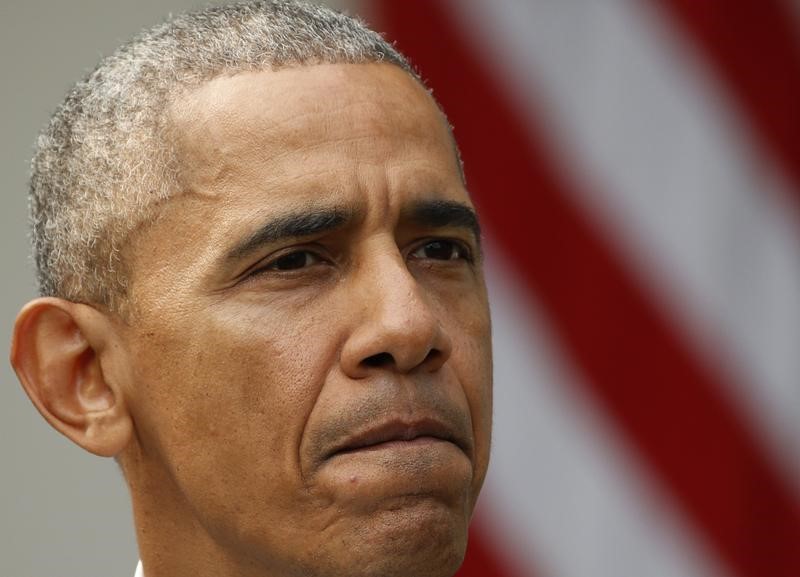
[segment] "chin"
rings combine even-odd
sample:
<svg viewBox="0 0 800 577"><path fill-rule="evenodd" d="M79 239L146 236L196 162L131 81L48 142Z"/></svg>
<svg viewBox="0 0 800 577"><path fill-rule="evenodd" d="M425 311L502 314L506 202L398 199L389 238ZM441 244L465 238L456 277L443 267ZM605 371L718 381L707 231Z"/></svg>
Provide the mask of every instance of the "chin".
<svg viewBox="0 0 800 577"><path fill-rule="evenodd" d="M292 547L277 558L273 555L264 555L265 545L256 543L250 551L250 558L263 568L265 574L274 574L297 577L452 577L462 564L466 550L468 530L468 515L463 511L456 512L433 500L410 497L403 503L395 502L388 508L357 519L341 519L332 525L305 535L301 546Z"/></svg>
<svg viewBox="0 0 800 577"><path fill-rule="evenodd" d="M349 551L351 564L346 574L362 577L452 577L461 565L466 551L469 515L464 512L455 512L439 503L426 500L413 501L410 497L408 502L400 503L373 516L368 524L359 531L358 544Z"/></svg>

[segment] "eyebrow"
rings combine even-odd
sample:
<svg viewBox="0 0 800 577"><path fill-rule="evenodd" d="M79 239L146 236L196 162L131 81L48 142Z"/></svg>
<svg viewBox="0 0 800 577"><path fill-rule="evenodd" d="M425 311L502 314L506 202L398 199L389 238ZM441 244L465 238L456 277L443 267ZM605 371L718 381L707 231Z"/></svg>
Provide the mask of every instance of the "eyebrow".
<svg viewBox="0 0 800 577"><path fill-rule="evenodd" d="M477 214L473 208L460 202L444 200L432 200L415 203L405 214L406 219L412 223L427 228L442 228L451 227L468 229L472 234L480 247L481 242L481 229Z"/></svg>
<svg viewBox="0 0 800 577"><path fill-rule="evenodd" d="M344 210L336 208L324 208L320 209L307 209L279 216L265 223L258 229L227 252L225 260L232 261L241 259L263 246L287 239L307 237L331 231L343 227L351 218L351 214Z"/></svg>
<svg viewBox="0 0 800 577"><path fill-rule="evenodd" d="M264 246L286 240L314 236L344 227L353 217L352 211L335 208L324 208L304 209L279 216L267 222L227 252L224 259L229 262L242 259ZM473 235L479 247L481 243L481 230L476 211L467 205L456 201L435 200L417 202L403 212L402 216L406 221L418 226L433 229L451 227L468 229Z"/></svg>

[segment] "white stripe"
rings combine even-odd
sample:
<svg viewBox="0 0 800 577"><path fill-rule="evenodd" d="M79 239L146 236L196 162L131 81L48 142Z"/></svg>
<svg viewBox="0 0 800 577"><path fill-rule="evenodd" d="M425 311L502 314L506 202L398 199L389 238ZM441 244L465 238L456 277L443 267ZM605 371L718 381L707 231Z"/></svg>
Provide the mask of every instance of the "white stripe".
<svg viewBox="0 0 800 577"><path fill-rule="evenodd" d="M584 388L563 358L540 314L525 303L526 298L497 263L489 271L495 345L495 421L492 461L479 512L482 525L488 526L493 545L515 565L537 569L537 577L721 577L726 575L703 549L703 539L676 515L676 509L654 489L652 482L592 401L581 394Z"/></svg>
<svg viewBox="0 0 800 577"><path fill-rule="evenodd" d="M460 15L504 71L508 93L517 99L518 108L523 112L536 95L565 171L584 195L577 200L590 212L693 345L724 375L732 396L800 493L800 244L799 206L793 204L777 169L751 141L746 123L736 113L709 71L650 3L620 0L581 2L451 0L451 11Z"/></svg>

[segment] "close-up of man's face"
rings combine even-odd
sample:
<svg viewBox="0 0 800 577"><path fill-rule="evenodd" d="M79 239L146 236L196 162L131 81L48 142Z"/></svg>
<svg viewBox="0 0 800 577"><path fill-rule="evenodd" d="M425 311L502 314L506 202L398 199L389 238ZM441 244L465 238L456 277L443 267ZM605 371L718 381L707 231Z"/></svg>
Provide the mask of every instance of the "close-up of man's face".
<svg viewBox="0 0 800 577"><path fill-rule="evenodd" d="M800 13L797 0L705 2L582 2L407 0L25 0L0 7L3 136L0 244L4 274L0 313L11 365L1 366L2 463L0 576L262 577L800 577L800 92Z"/></svg>
<svg viewBox="0 0 800 577"><path fill-rule="evenodd" d="M390 64L330 64L219 77L174 100L170 109L180 173L180 193L160 206L156 220L133 233L126 257L131 274L126 319L115 324L120 338L109 371L121 386L137 434L119 457L133 492L137 524L144 526L156 515L171 526L172 548L203 546L207 556L236 560L237 574L314 575L451 575L465 554L467 525L488 465L491 419L491 366L490 325L477 219L465 189L448 127L432 98L408 73ZM200 564L195 573L183 563L182 574L199 574L205 560L187 553L184 562ZM150 534L140 530L140 547L146 546Z"/></svg>

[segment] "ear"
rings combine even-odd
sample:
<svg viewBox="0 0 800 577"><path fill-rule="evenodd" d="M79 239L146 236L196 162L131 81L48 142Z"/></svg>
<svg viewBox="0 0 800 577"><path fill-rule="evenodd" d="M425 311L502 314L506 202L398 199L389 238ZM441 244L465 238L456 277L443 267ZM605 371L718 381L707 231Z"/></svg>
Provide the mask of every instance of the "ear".
<svg viewBox="0 0 800 577"><path fill-rule="evenodd" d="M41 298L28 303L18 315L15 326L11 352L11 362L24 389L37 409L54 428L88 451L101 456L115 456L125 448L132 436L132 421L127 410L121 386L103 370L118 361L114 356L122 354L120 347L114 345L116 341L115 322L106 314L90 306L55 298Z"/></svg>

